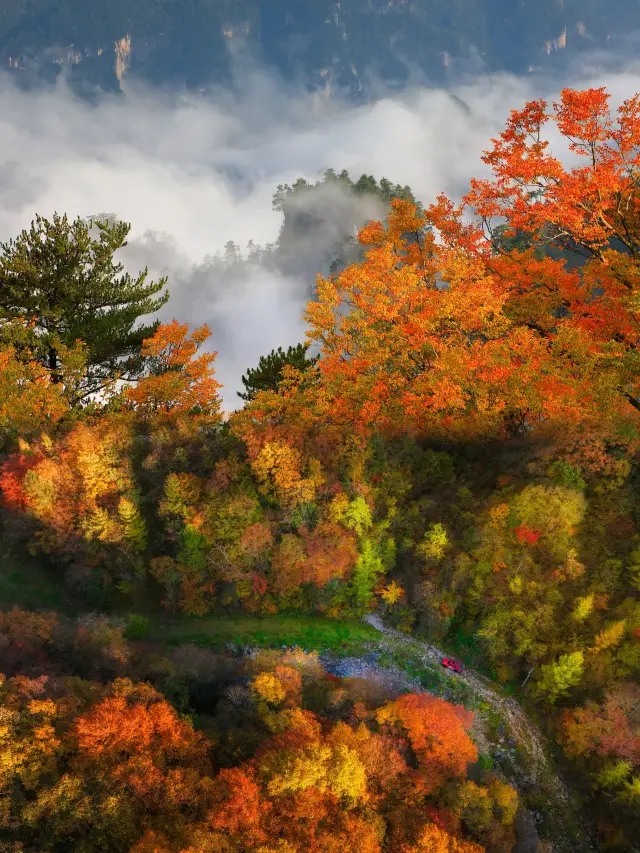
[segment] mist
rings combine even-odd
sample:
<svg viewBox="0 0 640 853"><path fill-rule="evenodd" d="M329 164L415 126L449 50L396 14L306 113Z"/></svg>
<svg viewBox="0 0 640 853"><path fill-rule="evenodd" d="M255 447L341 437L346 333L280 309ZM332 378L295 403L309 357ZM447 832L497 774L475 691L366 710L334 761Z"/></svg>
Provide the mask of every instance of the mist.
<svg viewBox="0 0 640 853"><path fill-rule="evenodd" d="M168 275L171 298L160 317L196 324L208 323L213 333L207 348L219 351L216 367L227 411L237 407L241 375L269 350L304 340L303 311L318 272L325 274L332 247L348 219L380 218L384 212L370 199L355 200L337 186L312 194L314 229L290 246L277 263L254 258L214 260L230 240L245 250L250 240L260 247L277 242L283 215L271 208L276 187L303 177L314 184L326 168L347 169L354 181L363 173L411 187L416 197L427 205L442 191L456 200L466 191L470 177L488 174L480 156L501 129L510 110L537 96L556 101L562 88L607 87L614 105L640 90L640 62L595 53L570 69L562 80L540 77L487 76L461 80L446 91L416 83L403 92L382 93L375 103L355 106L337 96L327 100L282 82L273 73L254 67L239 75L232 89L205 96L169 94L128 81L122 95L104 94L90 103L74 96L63 79L54 89L20 91L8 77L0 76L0 241L5 242L29 225L35 214L67 213L70 218L110 214L132 224L130 242L120 258L132 274L148 265L152 278ZM566 146L550 132L553 154L570 159Z"/></svg>

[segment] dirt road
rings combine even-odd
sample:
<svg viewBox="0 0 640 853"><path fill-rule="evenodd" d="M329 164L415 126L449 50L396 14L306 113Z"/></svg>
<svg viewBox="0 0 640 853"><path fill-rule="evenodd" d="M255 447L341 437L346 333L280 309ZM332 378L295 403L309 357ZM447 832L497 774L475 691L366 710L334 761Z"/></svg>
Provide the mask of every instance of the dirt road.
<svg viewBox="0 0 640 853"><path fill-rule="evenodd" d="M514 778L510 780L521 792L537 793L540 804L540 812L544 814L544 819L553 826L553 853L584 853L600 849L591 837L584 814L580 813L550 756L550 750L543 735L514 698L504 696L489 679L468 668L455 677L467 685L473 694L498 714L504 723L508 739L515 744L521 760L518 764ZM369 614L364 620L385 635L379 646L385 651L392 654L394 650L403 650L419 658L426 664L439 665L445 653L436 647L408 636L385 625L378 614Z"/></svg>

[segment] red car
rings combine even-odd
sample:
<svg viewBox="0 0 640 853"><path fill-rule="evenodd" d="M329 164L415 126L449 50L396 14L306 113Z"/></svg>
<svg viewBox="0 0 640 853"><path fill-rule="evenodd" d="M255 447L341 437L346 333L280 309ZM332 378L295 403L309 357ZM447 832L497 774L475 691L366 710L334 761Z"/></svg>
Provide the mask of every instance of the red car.
<svg viewBox="0 0 640 853"><path fill-rule="evenodd" d="M449 658L445 658L441 662L442 666L452 671L457 673L461 673L463 668L461 664L455 660Z"/></svg>

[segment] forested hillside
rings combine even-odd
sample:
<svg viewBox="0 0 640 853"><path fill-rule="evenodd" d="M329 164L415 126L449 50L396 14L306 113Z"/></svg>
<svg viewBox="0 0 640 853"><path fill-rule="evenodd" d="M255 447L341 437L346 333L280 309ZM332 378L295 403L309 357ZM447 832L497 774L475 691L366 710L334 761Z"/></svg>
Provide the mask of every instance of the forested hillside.
<svg viewBox="0 0 640 853"><path fill-rule="evenodd" d="M4 0L0 13L0 62L25 76L34 70L34 61L44 74L52 77L65 65L78 83L114 88L127 69L155 83L185 85L195 89L228 80L231 56L243 50L280 73L314 88L340 88L357 97L368 97L377 78L392 86L404 86L414 71L420 71L428 80L443 81L453 72L508 71L527 74L538 68L550 68L558 58L604 47L627 51L622 38L640 28L640 13L636 0L617 0L614 15L605 0L535 0L457 0L408 3L397 0L316 0L302 3L291 0L137 0L70 0L63 4L50 0ZM119 57L117 69L114 48L116 43Z"/></svg>
<svg viewBox="0 0 640 853"><path fill-rule="evenodd" d="M208 619L300 615L352 623L375 611L406 634L436 642L513 696L543 728L602 850L631 851L640 831L640 365L638 361L640 224L640 95L611 112L605 90L564 91L558 104L533 101L516 110L484 156L491 176L473 182L460 206L443 196L417 204L408 188L361 178L388 215L360 229L358 250L347 242L329 277L320 276L305 313L307 340L247 367L243 408L223 417L208 328L152 320L172 283L125 275L117 260L128 226L36 217L31 229L0 247L0 407L3 546L14 565L41 565L43 579L62 588L67 615L6 608L0 615L0 740L0 842L13 853L68 850L149 853L295 853L351 849L368 853L500 853L514 849L516 812L541 807L531 786L520 801L503 768L479 756L473 713L430 693L399 695L327 674L315 656L283 649L240 659L229 652L172 651L144 638L150 626L188 618L194 631ZM542 139L551 124L570 142L578 164L567 169ZM312 189L279 187L274 200L295 233L295 194ZM552 825L541 823L538 851L562 850Z"/></svg>

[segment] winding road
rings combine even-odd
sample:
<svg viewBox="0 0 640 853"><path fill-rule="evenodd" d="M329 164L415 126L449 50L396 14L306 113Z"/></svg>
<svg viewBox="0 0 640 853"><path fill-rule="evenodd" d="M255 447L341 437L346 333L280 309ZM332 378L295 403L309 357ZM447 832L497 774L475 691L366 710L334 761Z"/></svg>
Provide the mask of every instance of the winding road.
<svg viewBox="0 0 640 853"><path fill-rule="evenodd" d="M455 677L465 683L473 694L496 712L504 722L509 739L516 745L526 770L519 768L514 778L509 780L520 791L537 792L541 803L540 810L554 828L553 853L586 853L599 850L598 846L591 836L586 818L577 807L550 756L549 745L540 731L515 699L502 695L492 682L478 673L467 668ZM380 650L390 653L401 650L409 653L422 661L426 665L439 665L445 653L437 647L410 637L384 624L379 614L370 614L365 617L365 621L385 636L377 645Z"/></svg>

